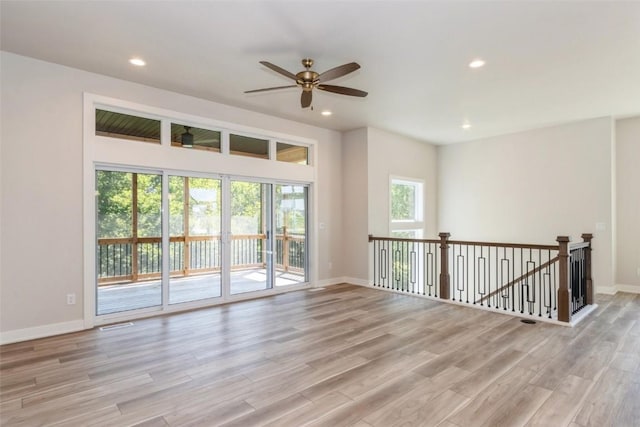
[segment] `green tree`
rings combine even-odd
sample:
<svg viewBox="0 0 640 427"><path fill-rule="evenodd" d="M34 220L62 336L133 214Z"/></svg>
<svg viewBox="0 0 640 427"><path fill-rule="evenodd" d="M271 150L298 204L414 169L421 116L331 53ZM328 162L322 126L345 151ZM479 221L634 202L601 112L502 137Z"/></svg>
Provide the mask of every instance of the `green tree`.
<svg viewBox="0 0 640 427"><path fill-rule="evenodd" d="M138 220L138 237L158 237L162 235L162 179L161 175L149 174L135 174L134 179L137 178Z"/></svg>
<svg viewBox="0 0 640 427"><path fill-rule="evenodd" d="M233 233L238 234L257 234L262 233L262 214L263 200L262 193L264 184L251 182L237 181L231 181L231 228Z"/></svg>
<svg viewBox="0 0 640 427"><path fill-rule="evenodd" d="M391 220L411 220L415 219L415 204L416 202L415 187L412 185L392 183L391 190Z"/></svg>
<svg viewBox="0 0 640 427"><path fill-rule="evenodd" d="M97 209L97 236L100 238L124 238L131 237L132 233L132 174L123 172L101 171L101 170L96 171Z"/></svg>

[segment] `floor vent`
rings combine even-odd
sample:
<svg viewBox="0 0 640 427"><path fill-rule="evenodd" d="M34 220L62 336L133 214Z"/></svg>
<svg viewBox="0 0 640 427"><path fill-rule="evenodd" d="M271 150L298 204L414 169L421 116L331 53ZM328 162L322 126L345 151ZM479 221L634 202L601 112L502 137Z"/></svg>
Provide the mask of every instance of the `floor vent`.
<svg viewBox="0 0 640 427"><path fill-rule="evenodd" d="M313 288L308 290L311 292L315 292L327 289L323 287L317 287L319 288Z"/></svg>
<svg viewBox="0 0 640 427"><path fill-rule="evenodd" d="M133 322L128 322L124 323L114 324L102 327L99 328L100 331L108 331L112 330L125 328L133 326Z"/></svg>
<svg viewBox="0 0 640 427"><path fill-rule="evenodd" d="M536 324L536 321L529 319L521 319L521 322L527 324Z"/></svg>

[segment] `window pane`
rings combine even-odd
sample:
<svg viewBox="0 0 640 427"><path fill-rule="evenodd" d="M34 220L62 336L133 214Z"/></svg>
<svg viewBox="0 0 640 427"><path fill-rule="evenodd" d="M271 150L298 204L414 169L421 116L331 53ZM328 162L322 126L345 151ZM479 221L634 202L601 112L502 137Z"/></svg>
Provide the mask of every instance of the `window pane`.
<svg viewBox="0 0 640 427"><path fill-rule="evenodd" d="M422 230L392 230L391 235L393 237L401 238L416 239L421 239L422 237Z"/></svg>
<svg viewBox="0 0 640 427"><path fill-rule="evenodd" d="M170 272L169 289L169 304L179 303L217 297L221 296L221 258L222 254L220 234L221 214L221 181L216 179L193 177L169 176L170 215L169 220L171 234L169 249L169 268Z"/></svg>
<svg viewBox="0 0 640 427"><path fill-rule="evenodd" d="M230 206L231 214L231 274L230 293L234 294L269 289L272 285L271 274L272 268L270 218L271 185L262 183L238 181L232 181L230 189L231 202Z"/></svg>
<svg viewBox="0 0 640 427"><path fill-rule="evenodd" d="M230 154L269 159L269 141L266 140L231 134L230 137Z"/></svg>
<svg viewBox="0 0 640 427"><path fill-rule="evenodd" d="M97 171L96 176L97 198L97 237L100 239L105 238L130 238L132 234L132 173L119 172Z"/></svg>
<svg viewBox="0 0 640 427"><path fill-rule="evenodd" d="M137 225L138 229L138 237L158 237L162 235L161 201L162 195L162 181L160 175L142 174L137 174L137 201L138 211L137 215L138 219Z"/></svg>
<svg viewBox="0 0 640 427"><path fill-rule="evenodd" d="M132 140L156 143L160 144L160 121L156 120L103 110L96 109L96 135Z"/></svg>
<svg viewBox="0 0 640 427"><path fill-rule="evenodd" d="M184 193L185 195L185 178L180 176L169 176L169 207L170 215L169 228L171 237L184 235L184 226L185 214L184 210L185 202Z"/></svg>
<svg viewBox="0 0 640 427"><path fill-rule="evenodd" d="M96 314L100 315L161 305L162 301L161 281L162 277L162 237L161 208L162 180L160 175L97 170L96 174L97 204L96 241L97 297Z"/></svg>
<svg viewBox="0 0 640 427"><path fill-rule="evenodd" d="M277 145L277 150L276 157L278 161L294 163L306 165L308 164L308 147L289 144L278 142Z"/></svg>
<svg viewBox="0 0 640 427"><path fill-rule="evenodd" d="M221 132L193 127L180 124L172 123L171 126L171 146L190 148L216 152L220 152ZM191 143L193 147L188 147L189 143Z"/></svg>
<svg viewBox="0 0 640 427"><path fill-rule="evenodd" d="M392 221L416 221L418 220L416 212L416 185L393 182L391 190L391 213Z"/></svg>
<svg viewBox="0 0 640 427"><path fill-rule="evenodd" d="M275 185L275 222L276 226L275 257L275 263L276 287L305 282L307 278L307 236L306 232L307 212L307 199L308 187L300 185Z"/></svg>

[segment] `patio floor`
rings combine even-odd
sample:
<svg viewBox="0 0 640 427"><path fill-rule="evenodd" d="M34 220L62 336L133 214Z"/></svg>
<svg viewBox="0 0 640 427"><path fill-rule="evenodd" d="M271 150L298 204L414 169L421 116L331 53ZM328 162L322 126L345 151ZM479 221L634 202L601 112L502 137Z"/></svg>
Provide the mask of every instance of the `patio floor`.
<svg viewBox="0 0 640 427"><path fill-rule="evenodd" d="M98 287L97 315L101 315L161 305L161 280L102 286ZM169 304L174 304L217 297L221 296L221 280L220 273L205 275L171 278L169 286ZM265 268L231 272L231 294L237 294L267 289ZM280 287L304 282L304 275L287 272L276 272L275 286Z"/></svg>

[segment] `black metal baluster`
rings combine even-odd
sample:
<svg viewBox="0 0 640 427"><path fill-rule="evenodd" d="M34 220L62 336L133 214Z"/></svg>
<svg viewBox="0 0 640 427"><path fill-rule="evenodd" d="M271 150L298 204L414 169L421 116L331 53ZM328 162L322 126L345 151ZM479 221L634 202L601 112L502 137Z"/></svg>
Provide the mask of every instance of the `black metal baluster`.
<svg viewBox="0 0 640 427"><path fill-rule="evenodd" d="M469 281L469 245L467 245L466 250L466 260L465 264L466 272L465 278L466 278L465 288L466 298L466 302L468 305L469 301L469 286L470 288Z"/></svg>

